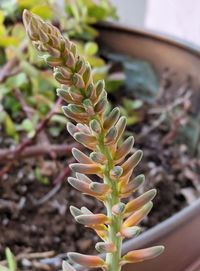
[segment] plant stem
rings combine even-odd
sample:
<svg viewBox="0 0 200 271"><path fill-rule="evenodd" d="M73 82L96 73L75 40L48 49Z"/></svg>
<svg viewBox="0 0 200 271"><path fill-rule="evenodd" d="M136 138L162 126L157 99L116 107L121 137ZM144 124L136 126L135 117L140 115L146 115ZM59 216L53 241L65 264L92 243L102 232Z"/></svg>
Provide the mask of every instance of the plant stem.
<svg viewBox="0 0 200 271"><path fill-rule="evenodd" d="M108 227L108 242L110 242L114 244L116 248L116 251L112 253L107 253L106 259L107 267L107 271L121 271L120 263L121 255L122 238L116 234L120 231L123 220L122 216L120 215L113 215L112 211L112 207L120 202L120 199L117 185L117 181L112 180L109 175L110 171L113 167L114 163L113 164L113 159L109 149L108 148L104 143L104 135L103 131L99 137L99 148L101 151L106 157L108 162L104 170L104 183L109 185L111 188L111 192L109 195L105 204L106 209L108 218L110 218L111 223Z"/></svg>

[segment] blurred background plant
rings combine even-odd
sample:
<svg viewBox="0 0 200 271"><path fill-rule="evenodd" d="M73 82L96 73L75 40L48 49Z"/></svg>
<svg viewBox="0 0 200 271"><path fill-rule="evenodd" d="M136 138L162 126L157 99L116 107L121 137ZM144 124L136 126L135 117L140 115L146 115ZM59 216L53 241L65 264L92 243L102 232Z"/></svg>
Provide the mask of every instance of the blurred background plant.
<svg viewBox="0 0 200 271"><path fill-rule="evenodd" d="M7 265L6 266L0 265L0 271L17 271L17 262L15 258L15 257L10 249L10 248L7 247L5 250L5 256L6 260L5 260Z"/></svg>
<svg viewBox="0 0 200 271"><path fill-rule="evenodd" d="M55 104L57 83L52 78L49 71L42 60L37 56L35 51L25 38L25 32L21 20L21 15L24 8L28 9L42 17L43 19L48 20L61 29L64 35L68 36L74 40L81 54L83 54L92 66L95 80L106 78L110 88L117 88L119 84L117 83L118 79L108 75L109 67L99 55L99 49L95 39L98 34L93 25L98 22L110 18L117 19L115 8L110 4L109 0L102 0L98 1L92 0L67 0L63 1L48 0L44 1L34 0L2 0L0 3L0 106L0 129L7 137L6 142L0 142L0 146L14 147L14 153L2 153L0 159L2 162L3 154L10 158L18 156L25 150L27 146L32 145L35 140L42 143L48 144L48 137L55 138L59 136L64 127L66 121L60 113L58 106L60 102ZM11 163L0 171L0 177L11 168ZM41 174L37 171L36 178L41 180Z"/></svg>

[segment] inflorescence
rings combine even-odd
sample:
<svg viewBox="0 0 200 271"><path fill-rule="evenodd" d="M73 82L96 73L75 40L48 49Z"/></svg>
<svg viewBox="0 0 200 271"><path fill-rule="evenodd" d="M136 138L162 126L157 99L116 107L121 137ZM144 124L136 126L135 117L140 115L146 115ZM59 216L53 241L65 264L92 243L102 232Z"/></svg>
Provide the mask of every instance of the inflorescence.
<svg viewBox="0 0 200 271"><path fill-rule="evenodd" d="M152 200L156 194L156 189L150 190L138 197L125 204L123 199L128 197L144 183L144 175L133 177L133 171L142 158L142 151L138 150L133 153L134 137L130 136L123 141L123 136L126 125L126 118L120 115L120 111L118 107L114 108L108 115L105 112L108 102L104 81L100 80L95 84L93 80L92 71L90 65L78 53L75 44L66 38L64 38L58 29L52 25L44 21L39 17L25 10L23 14L23 20L27 33L35 48L40 52L45 53L44 58L48 65L53 68L55 79L62 85L56 92L68 105L63 107L64 114L73 121L67 123L67 129L74 139L91 151L89 155L87 155L78 149L74 148L72 152L77 162L70 165L71 169L75 172L75 176L68 179L69 183L75 188L81 192L90 196L94 197L105 205L106 210L106 214L98 213L96 214L84 206L80 209L73 206L69 207L72 215L76 221L94 230L101 239L95 247L98 252L107 254L104 260L101 256L85 255L74 252L68 253L69 259L73 262L89 268L101 268L107 271L120 271L122 266L127 263L134 263L153 258L161 254L163 250L163 246L158 246L131 251L122 257L121 253L122 241L126 238L132 238L136 236L140 233L140 229L137 225L150 211L153 205ZM63 271L75 271L75 268L71 266L68 262L63 261ZM97 175L102 181L100 182L91 180L87 175Z"/></svg>

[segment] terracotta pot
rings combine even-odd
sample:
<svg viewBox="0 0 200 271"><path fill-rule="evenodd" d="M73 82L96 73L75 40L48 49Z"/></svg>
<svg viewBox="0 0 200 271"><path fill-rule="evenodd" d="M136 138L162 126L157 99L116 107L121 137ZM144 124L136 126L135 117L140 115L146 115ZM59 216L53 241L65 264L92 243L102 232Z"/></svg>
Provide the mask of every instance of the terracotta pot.
<svg viewBox="0 0 200 271"><path fill-rule="evenodd" d="M169 39L158 35L125 27L115 24L106 23L96 26L101 33L98 39L99 43L104 45L109 48L112 52L121 53L132 56L135 58L146 60L150 62L159 76L162 72L164 68L168 67L177 72L176 81L177 87L182 84L187 75L190 75L193 79L192 87L196 93L196 97L200 98L200 78L199 74L200 70L200 50L194 47L176 40ZM175 215L142 234L138 238L125 242L123 249L124 253L131 250L139 248L144 248L153 245L161 244L165 245L165 251L162 256L147 262L124 266L123 271L162 271L200 271L200 199L193 204L187 207ZM200 99L195 99L196 105L198 106Z"/></svg>

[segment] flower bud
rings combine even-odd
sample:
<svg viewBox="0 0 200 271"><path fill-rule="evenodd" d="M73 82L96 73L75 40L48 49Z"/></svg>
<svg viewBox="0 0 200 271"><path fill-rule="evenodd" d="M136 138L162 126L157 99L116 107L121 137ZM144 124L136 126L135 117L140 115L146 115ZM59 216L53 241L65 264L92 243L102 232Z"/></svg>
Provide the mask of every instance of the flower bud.
<svg viewBox="0 0 200 271"><path fill-rule="evenodd" d="M69 53L66 60L66 66L70 68L73 68L75 64L75 59L72 53L70 51Z"/></svg>
<svg viewBox="0 0 200 271"><path fill-rule="evenodd" d="M88 226L96 225L101 224L107 224L109 221L108 217L106 215L102 214L89 214L85 215L80 215L75 218L78 223Z"/></svg>
<svg viewBox="0 0 200 271"><path fill-rule="evenodd" d="M62 98L62 99L68 103L73 103L73 101L71 97L72 96L70 96L68 91L61 88L59 88L55 91L57 91L57 95Z"/></svg>
<svg viewBox="0 0 200 271"><path fill-rule="evenodd" d="M107 134L105 138L105 144L108 145L112 144L114 143L117 136L117 132L118 134L116 127L112 127Z"/></svg>
<svg viewBox="0 0 200 271"><path fill-rule="evenodd" d="M80 59L76 61L75 69L76 73L80 73L84 66L84 61Z"/></svg>
<svg viewBox="0 0 200 271"><path fill-rule="evenodd" d="M106 107L108 102L107 99L107 94L101 98L95 106L95 112L100 114L100 113L104 112L104 111Z"/></svg>
<svg viewBox="0 0 200 271"><path fill-rule="evenodd" d="M124 132L126 125L127 121L126 117L120 117L120 118L116 124L115 126L118 132L117 139L118 142Z"/></svg>
<svg viewBox="0 0 200 271"><path fill-rule="evenodd" d="M99 80L96 85L96 96L99 97L100 97L100 96L102 93L105 87L105 83L104 80Z"/></svg>
<svg viewBox="0 0 200 271"><path fill-rule="evenodd" d="M83 80L86 86L88 86L91 82L91 69L89 65L87 65L83 74Z"/></svg>
<svg viewBox="0 0 200 271"><path fill-rule="evenodd" d="M117 120L118 120L120 115L120 111L118 107L117 107L115 108L114 108L104 122L103 126L104 128L104 129L108 130L116 124Z"/></svg>
<svg viewBox="0 0 200 271"><path fill-rule="evenodd" d="M69 177L68 180L68 181L70 184L72 186L79 191L86 194L90 194L91 190L90 192L89 184L85 182L80 180L73 177Z"/></svg>
<svg viewBox="0 0 200 271"><path fill-rule="evenodd" d="M90 99L85 99L83 102L83 107L84 105L85 110L90 116L94 115L94 110L93 105Z"/></svg>
<svg viewBox="0 0 200 271"><path fill-rule="evenodd" d="M85 84L81 76L77 73L76 73L72 75L72 81L75 87L79 88L80 89L84 88L85 86Z"/></svg>
<svg viewBox="0 0 200 271"><path fill-rule="evenodd" d="M76 148L72 148L72 153L74 157L79 163L88 164L92 164L93 162L90 158L78 149Z"/></svg>
<svg viewBox="0 0 200 271"><path fill-rule="evenodd" d="M140 150L137 151L132 155L122 164L123 172L123 176L126 176L128 173L133 171L133 170L137 165L140 161L142 157L143 152Z"/></svg>
<svg viewBox="0 0 200 271"><path fill-rule="evenodd" d="M154 246L149 248L136 250L128 252L122 259L121 263L122 265L126 263L132 263L143 262L141 261L152 259L158 256L164 251L164 247L162 246Z"/></svg>
<svg viewBox="0 0 200 271"><path fill-rule="evenodd" d="M139 235L141 231L141 230L138 226L134 226L132 227L128 227L122 228L118 234L116 235L119 236L120 236L124 238L133 238Z"/></svg>
<svg viewBox="0 0 200 271"><path fill-rule="evenodd" d="M112 207L112 211L113 215L121 215L124 211L126 205L122 202L120 202Z"/></svg>
<svg viewBox="0 0 200 271"><path fill-rule="evenodd" d="M92 147L92 149L96 146L97 142L96 137L91 135L86 134L79 132L80 133L76 133L74 136L74 137L76 140L77 141L84 145L85 146L91 149Z"/></svg>
<svg viewBox="0 0 200 271"><path fill-rule="evenodd" d="M127 138L120 147L119 146L115 154L114 158L116 163L120 163L127 155L131 150L133 146L134 142L134 140L133 136L131 136Z"/></svg>
<svg viewBox="0 0 200 271"><path fill-rule="evenodd" d="M153 206L153 203L151 202L149 202L140 209L132 214L132 215L125 220L123 224L123 227L131 227L136 225L149 213Z"/></svg>
<svg viewBox="0 0 200 271"><path fill-rule="evenodd" d="M114 244L110 242L98 242L95 246L96 250L101 253L112 253L116 251L116 248Z"/></svg>
<svg viewBox="0 0 200 271"><path fill-rule="evenodd" d="M70 212L74 218L77 216L82 215L81 209L80 211L77 207L73 206L70 206Z"/></svg>
<svg viewBox="0 0 200 271"><path fill-rule="evenodd" d="M97 120L93 119L94 120L91 120L89 124L91 129L94 133L99 134L101 132L101 128L100 124Z"/></svg>
<svg viewBox="0 0 200 271"><path fill-rule="evenodd" d="M47 56L46 55L45 60L49 66L54 67L56 67L62 65L62 61L63 62L61 58L56 58L51 56Z"/></svg>
<svg viewBox="0 0 200 271"><path fill-rule="evenodd" d="M59 72L58 70L54 72L54 76L56 80L60 83L65 85L69 85L70 84L70 80L65 78L60 71Z"/></svg>
<svg viewBox="0 0 200 271"><path fill-rule="evenodd" d="M69 252L68 255L69 259L76 263L85 267L91 268L102 267L106 266L104 260L97 256L87 255L79 254L81 253Z"/></svg>
<svg viewBox="0 0 200 271"><path fill-rule="evenodd" d="M110 177L116 179L118 179L123 173L123 168L120 166L115 166L110 172Z"/></svg>
<svg viewBox="0 0 200 271"><path fill-rule="evenodd" d="M105 194L109 191L110 187L107 185L103 183L93 182L89 185L89 188L94 192L100 195Z"/></svg>
<svg viewBox="0 0 200 271"><path fill-rule="evenodd" d="M140 175L139 175L128 183L127 185L122 182L120 185L121 187L121 192L122 196L124 193L125 195L131 193L132 193L137 189L143 184L145 180L145 176L142 174Z"/></svg>
<svg viewBox="0 0 200 271"><path fill-rule="evenodd" d="M91 152L93 153L90 153L90 157L94 162L98 163L103 164L107 161L104 155L103 154L98 152L99 153L95 152Z"/></svg>
<svg viewBox="0 0 200 271"><path fill-rule="evenodd" d="M156 193L156 189L151 189L153 190L150 190L143 194L137 198L132 200L126 204L125 213L126 214L128 214L137 210L141 208L155 197Z"/></svg>
<svg viewBox="0 0 200 271"><path fill-rule="evenodd" d="M74 172L78 172L84 174L97 174L101 172L101 171L98 165L94 164L89 164L73 163L75 164L70 164L70 167Z"/></svg>

